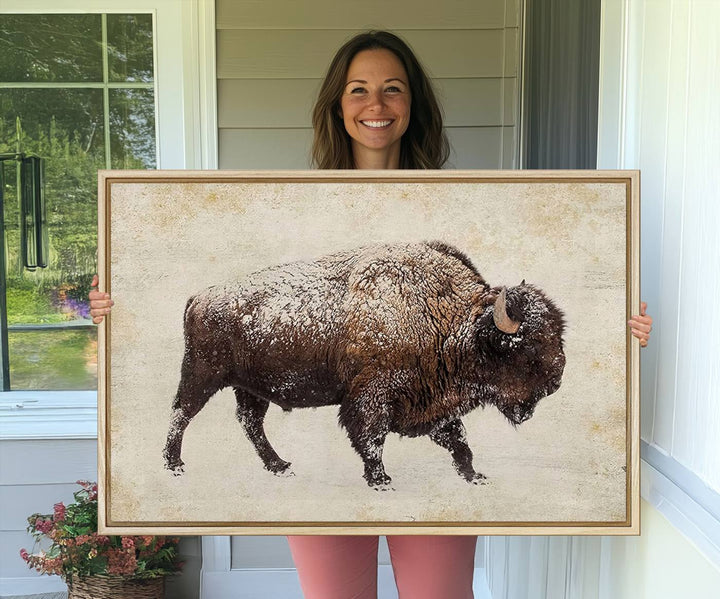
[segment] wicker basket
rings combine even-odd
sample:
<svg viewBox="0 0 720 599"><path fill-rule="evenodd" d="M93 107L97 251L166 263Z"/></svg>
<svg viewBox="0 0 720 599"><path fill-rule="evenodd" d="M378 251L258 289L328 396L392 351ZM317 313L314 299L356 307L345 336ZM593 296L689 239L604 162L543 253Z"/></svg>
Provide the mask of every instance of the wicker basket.
<svg viewBox="0 0 720 599"><path fill-rule="evenodd" d="M118 576L90 576L82 579L77 578L68 584L68 599L163 599L164 595L165 577L146 579L130 579Z"/></svg>

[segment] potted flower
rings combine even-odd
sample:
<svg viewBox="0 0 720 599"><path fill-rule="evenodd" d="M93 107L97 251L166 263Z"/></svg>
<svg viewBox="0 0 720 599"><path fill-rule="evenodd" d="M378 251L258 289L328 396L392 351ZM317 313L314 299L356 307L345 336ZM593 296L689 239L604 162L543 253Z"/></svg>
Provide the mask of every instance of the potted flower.
<svg viewBox="0 0 720 599"><path fill-rule="evenodd" d="M33 514L28 519L28 532L36 539L32 554L22 548L20 554L30 567L43 574L59 575L67 582L69 599L163 599L165 576L179 572L182 566L178 558L178 539L158 536L106 536L97 533L97 483L78 481L81 489L74 493L75 502L66 506L62 503L55 504L53 514Z"/></svg>

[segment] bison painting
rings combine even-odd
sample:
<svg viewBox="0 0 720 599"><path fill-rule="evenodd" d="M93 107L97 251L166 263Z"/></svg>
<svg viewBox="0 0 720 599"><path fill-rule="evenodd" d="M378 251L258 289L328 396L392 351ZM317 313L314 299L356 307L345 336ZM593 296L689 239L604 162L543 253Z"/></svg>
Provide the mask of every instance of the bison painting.
<svg viewBox="0 0 720 599"><path fill-rule="evenodd" d="M365 479L372 488L387 488L392 479L386 474L382 459L385 438L390 432L409 437L424 435L450 452L455 469L467 482L478 483L486 477L475 470L461 417L478 406L493 405L515 426L530 418L539 400L559 389L565 364L563 348L564 315L539 288L525 283L507 289L489 286L465 254L442 242L398 245L373 245L326 256L312 262L296 262L261 270L236 283L211 287L189 299L184 316L185 352L164 455L167 470L182 473L181 447L184 432L192 419L218 390L233 386L237 402L237 417L267 470L276 474L290 474L290 464L279 457L266 437L263 422L270 403L285 409L339 405L338 419L363 462Z"/></svg>

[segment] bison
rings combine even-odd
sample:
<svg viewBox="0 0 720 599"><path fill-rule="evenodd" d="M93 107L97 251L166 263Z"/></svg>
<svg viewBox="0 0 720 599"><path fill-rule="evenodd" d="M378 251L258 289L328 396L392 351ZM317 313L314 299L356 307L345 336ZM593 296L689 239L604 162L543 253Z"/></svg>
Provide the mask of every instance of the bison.
<svg viewBox="0 0 720 599"><path fill-rule="evenodd" d="M166 468L176 474L182 473L181 443L188 424L218 390L232 386L237 400L237 417L268 472L289 475L291 464L279 457L266 437L263 424L270 402L286 409L339 405L338 419L363 462L365 479L370 487L387 488L391 481L382 464L384 440L392 432L411 437L425 435L450 452L455 469L466 481L477 484L486 477L475 470L461 417L477 407L492 404L515 426L530 418L538 401L559 389L565 364L563 348L564 316L540 289L524 282L509 289L489 286L465 254L441 241L399 245L374 245L328 255L312 262L296 262L267 268L231 284L211 287L188 299L184 315L185 351L164 454Z"/></svg>

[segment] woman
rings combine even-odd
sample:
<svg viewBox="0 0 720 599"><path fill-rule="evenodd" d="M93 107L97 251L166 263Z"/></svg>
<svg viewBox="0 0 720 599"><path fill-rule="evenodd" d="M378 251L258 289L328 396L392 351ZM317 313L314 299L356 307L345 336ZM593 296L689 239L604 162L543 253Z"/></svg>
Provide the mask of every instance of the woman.
<svg viewBox="0 0 720 599"><path fill-rule="evenodd" d="M380 31L360 34L349 41L335 55L322 85L312 118L315 135L312 150L313 163L320 169L413 169L441 168L449 156L448 143L442 128L442 117L430 81L408 46L394 34ZM471 599L476 536L438 536L389 536L388 543L400 599ZM376 598L378 536L289 536L289 542L306 599ZM632 332L643 346L647 345L652 319L646 315L644 302L640 314L629 321ZM92 320L98 324L113 304L108 294L93 291L90 295Z"/></svg>

